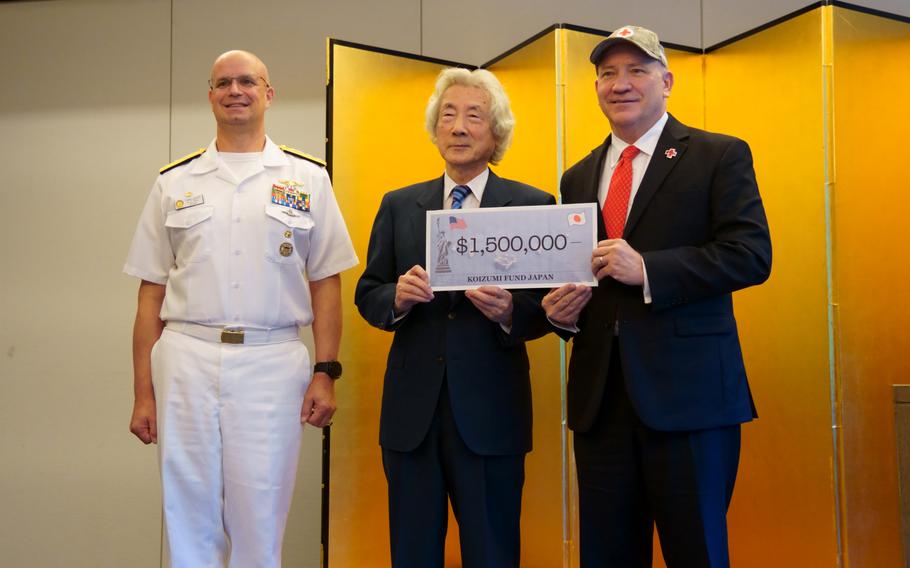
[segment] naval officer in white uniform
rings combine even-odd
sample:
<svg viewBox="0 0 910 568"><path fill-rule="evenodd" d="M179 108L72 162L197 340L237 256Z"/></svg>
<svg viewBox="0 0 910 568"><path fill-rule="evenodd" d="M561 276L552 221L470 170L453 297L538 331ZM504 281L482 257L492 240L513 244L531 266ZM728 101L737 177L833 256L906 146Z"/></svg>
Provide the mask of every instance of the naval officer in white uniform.
<svg viewBox="0 0 910 568"><path fill-rule="evenodd" d="M162 169L141 215L124 270L141 280L133 339L135 400L130 430L145 443L158 443L167 534L173 566L279 567L282 540L294 484L303 424L326 427L336 408L333 382L342 372L337 360L341 329L340 273L358 262L322 161L275 144L266 136L264 116L275 95L266 66L252 53L231 50L217 58L211 72L209 98L217 125L216 139L207 147ZM298 327L312 325L315 346L314 365L298 334Z"/></svg>

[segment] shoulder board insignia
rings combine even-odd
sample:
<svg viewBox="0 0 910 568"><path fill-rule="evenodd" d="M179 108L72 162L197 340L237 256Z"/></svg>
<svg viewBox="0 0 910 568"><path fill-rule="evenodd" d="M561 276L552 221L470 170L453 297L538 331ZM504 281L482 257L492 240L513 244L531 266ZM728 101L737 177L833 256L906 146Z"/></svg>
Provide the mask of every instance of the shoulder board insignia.
<svg viewBox="0 0 910 568"><path fill-rule="evenodd" d="M200 148L200 149L187 155L180 158L163 167L159 170L159 174L163 174L170 170L187 163L197 158L203 154L206 150L206 148Z"/></svg>
<svg viewBox="0 0 910 568"><path fill-rule="evenodd" d="M326 167L326 162L318 158L295 149L284 145L280 145L279 147L282 151L286 153L309 161L318 165L322 167Z"/></svg>

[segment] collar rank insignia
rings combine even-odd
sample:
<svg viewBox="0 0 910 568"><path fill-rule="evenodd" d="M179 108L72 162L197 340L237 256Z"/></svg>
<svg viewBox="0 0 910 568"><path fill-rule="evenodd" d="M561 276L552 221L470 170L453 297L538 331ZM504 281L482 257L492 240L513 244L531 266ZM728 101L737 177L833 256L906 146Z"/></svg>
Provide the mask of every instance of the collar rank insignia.
<svg viewBox="0 0 910 568"><path fill-rule="evenodd" d="M677 150L674 148L669 148L669 149L665 151L665 156L667 159L671 159L675 157L677 154Z"/></svg>

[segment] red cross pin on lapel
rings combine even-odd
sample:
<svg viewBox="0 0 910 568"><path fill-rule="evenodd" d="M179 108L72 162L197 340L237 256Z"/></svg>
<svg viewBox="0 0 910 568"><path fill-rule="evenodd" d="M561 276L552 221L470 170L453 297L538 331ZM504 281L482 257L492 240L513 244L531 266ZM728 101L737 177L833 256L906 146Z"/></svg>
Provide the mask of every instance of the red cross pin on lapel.
<svg viewBox="0 0 910 568"><path fill-rule="evenodd" d="M670 148L664 152L667 159L671 159L675 157L677 154L677 150L674 148Z"/></svg>

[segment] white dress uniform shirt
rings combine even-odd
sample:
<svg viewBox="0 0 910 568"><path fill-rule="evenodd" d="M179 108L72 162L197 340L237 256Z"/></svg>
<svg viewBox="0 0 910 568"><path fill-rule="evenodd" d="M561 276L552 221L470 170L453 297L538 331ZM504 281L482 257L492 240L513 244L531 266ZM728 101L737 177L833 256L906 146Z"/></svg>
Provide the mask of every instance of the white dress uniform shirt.
<svg viewBox="0 0 910 568"><path fill-rule="evenodd" d="M267 329L309 325L313 320L308 282L337 274L358 262L325 169L307 160L288 155L267 137L260 161L228 165L216 149L214 140L200 157L159 175L144 208L123 271L153 283L168 285L160 317L166 321L184 321L207 325ZM293 188L303 195L304 211L274 202L273 193Z"/></svg>

